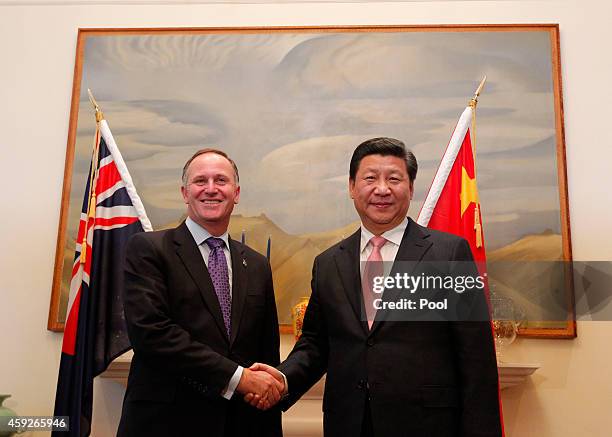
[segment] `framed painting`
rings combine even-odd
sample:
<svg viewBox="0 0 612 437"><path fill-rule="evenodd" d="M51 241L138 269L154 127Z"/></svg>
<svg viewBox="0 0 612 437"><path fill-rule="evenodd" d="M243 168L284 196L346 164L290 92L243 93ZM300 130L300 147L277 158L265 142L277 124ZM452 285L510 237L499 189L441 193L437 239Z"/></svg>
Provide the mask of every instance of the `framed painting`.
<svg viewBox="0 0 612 437"><path fill-rule="evenodd" d="M95 125L86 90L91 88L106 117L155 229L177 226L186 213L179 189L181 166L195 150L208 145L222 148L238 163L243 194L231 220L230 233L237 239L244 232L247 244L265 254L269 243L281 330L290 330L292 306L310 293L310 273L314 256L358 229L359 222L348 194L348 162L355 146L369 137L388 136L403 140L420 161L410 216L416 217L458 118L484 74L489 78L478 107L478 181L489 261L570 261L571 257L567 196L558 25L492 25L254 28L79 29L60 221L48 328L61 331L65 318L75 239ZM549 321L540 312L542 305L527 305L550 288L533 269L524 275L501 268L491 272L493 286L524 310L523 335L570 338L576 335L570 275L562 275L565 317ZM519 291L530 282L528 300Z"/></svg>

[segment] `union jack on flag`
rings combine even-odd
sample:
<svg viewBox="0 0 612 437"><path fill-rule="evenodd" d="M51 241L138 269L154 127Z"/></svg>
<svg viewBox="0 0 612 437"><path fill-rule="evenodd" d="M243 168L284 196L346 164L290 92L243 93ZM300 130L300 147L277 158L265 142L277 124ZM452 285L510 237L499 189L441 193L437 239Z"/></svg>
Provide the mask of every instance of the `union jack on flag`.
<svg viewBox="0 0 612 437"><path fill-rule="evenodd" d="M127 241L132 234L153 229L107 123L99 113L89 177L87 181L78 231L70 287L69 310L64 333L54 416L70 416L68 436L86 436L90 434L93 403L93 378L106 370L111 361L131 348L126 330L121 296L124 252ZM66 436L65 432L54 434Z"/></svg>

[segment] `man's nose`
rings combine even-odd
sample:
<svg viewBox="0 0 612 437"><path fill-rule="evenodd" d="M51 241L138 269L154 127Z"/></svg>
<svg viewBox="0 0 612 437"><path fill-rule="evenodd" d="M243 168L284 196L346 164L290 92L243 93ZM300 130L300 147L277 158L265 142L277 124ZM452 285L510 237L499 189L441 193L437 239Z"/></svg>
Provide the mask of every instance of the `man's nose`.
<svg viewBox="0 0 612 437"><path fill-rule="evenodd" d="M375 194L381 195L385 195L389 193L389 186L386 180L381 178L376 183L375 190Z"/></svg>
<svg viewBox="0 0 612 437"><path fill-rule="evenodd" d="M211 179L207 181L204 187L204 190L207 192L212 192L216 191L216 186L213 179Z"/></svg>

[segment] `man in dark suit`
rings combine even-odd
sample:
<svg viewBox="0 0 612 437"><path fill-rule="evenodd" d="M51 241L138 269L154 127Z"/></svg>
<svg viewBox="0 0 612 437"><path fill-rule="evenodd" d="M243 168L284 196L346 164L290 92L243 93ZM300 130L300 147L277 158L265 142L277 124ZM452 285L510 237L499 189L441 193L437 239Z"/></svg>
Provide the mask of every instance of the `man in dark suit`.
<svg viewBox="0 0 612 437"><path fill-rule="evenodd" d="M400 140L376 137L359 145L354 152L349 170L349 190L362 224L356 233L320 254L314 261L311 298L305 314L302 335L289 356L278 368L283 375L266 365L256 365L257 369L267 370L280 380L286 377L288 387L284 408L288 408L327 372L323 404L325 437L443 437L460 436L499 437L501 433L497 369L490 324L487 320L473 321L403 321L393 317L386 319L380 310L372 317L372 293L362 286L370 262L393 261L394 270L404 260L422 267L434 261L450 270L455 261L465 261L474 267L469 246L462 238L421 227L406 216L412 198L417 168L416 160ZM481 292L479 299L487 305ZM245 400L255 403L248 395Z"/></svg>
<svg viewBox="0 0 612 437"><path fill-rule="evenodd" d="M280 410L259 411L244 403L241 397L252 392L265 405L278 401L284 386L267 373L248 369L257 360L274 366L279 364L279 333L271 270L266 258L244 245L230 238L227 231L232 210L239 199L240 191L237 166L223 151L203 148L184 165L181 191L187 207L187 219L177 228L135 235L127 245L124 304L129 336L134 352L117 436L213 436L217 437L282 436Z"/></svg>

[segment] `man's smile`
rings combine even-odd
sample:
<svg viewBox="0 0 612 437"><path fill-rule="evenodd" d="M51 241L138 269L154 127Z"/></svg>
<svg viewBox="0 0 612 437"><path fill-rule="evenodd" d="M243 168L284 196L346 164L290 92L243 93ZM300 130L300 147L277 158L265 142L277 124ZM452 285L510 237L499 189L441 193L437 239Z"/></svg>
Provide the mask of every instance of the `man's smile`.
<svg viewBox="0 0 612 437"><path fill-rule="evenodd" d="M370 204L376 208L379 209L383 209L389 207L393 205L393 203L389 202L371 202Z"/></svg>

